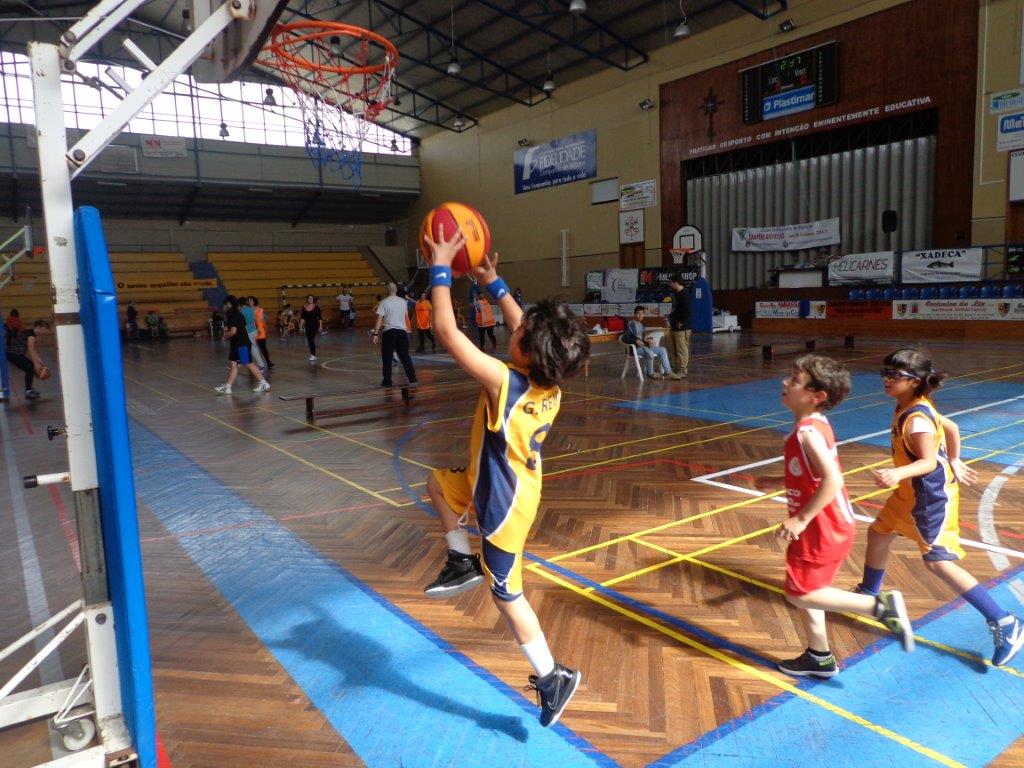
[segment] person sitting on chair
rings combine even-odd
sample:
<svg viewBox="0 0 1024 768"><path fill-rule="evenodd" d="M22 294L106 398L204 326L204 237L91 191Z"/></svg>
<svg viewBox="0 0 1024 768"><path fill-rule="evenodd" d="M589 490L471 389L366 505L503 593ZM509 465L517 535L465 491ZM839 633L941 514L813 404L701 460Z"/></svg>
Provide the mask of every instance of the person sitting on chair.
<svg viewBox="0 0 1024 768"><path fill-rule="evenodd" d="M633 317L628 323L622 337L623 342L632 344L636 346L638 356L645 360L646 376L653 378L661 378L682 379L680 375L671 372L667 349L656 343L650 335L646 334L643 321L646 311L645 306L637 305L634 310ZM654 371L654 359L660 360L662 372L658 375Z"/></svg>

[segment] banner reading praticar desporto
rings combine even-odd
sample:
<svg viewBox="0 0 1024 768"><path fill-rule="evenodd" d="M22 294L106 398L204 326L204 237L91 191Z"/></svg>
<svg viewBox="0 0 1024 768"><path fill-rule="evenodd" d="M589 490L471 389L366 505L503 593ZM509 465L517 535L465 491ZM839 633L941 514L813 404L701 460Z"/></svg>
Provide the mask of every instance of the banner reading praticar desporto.
<svg viewBox="0 0 1024 768"><path fill-rule="evenodd" d="M813 249L841 243L840 218L833 218L799 224L769 227L740 227L732 229L732 250L742 252L767 252L789 250Z"/></svg>

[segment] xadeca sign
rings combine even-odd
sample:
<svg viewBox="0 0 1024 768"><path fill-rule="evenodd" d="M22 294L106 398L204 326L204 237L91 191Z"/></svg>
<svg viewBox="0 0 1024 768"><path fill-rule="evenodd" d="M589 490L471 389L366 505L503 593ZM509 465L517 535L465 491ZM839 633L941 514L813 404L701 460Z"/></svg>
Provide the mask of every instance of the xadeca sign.
<svg viewBox="0 0 1024 768"><path fill-rule="evenodd" d="M903 253L901 262L902 282L909 283L975 282L981 279L983 266L983 249L978 248L959 249L908 251Z"/></svg>
<svg viewBox="0 0 1024 768"><path fill-rule="evenodd" d="M1006 151L1024 148L1024 112L1017 112L1000 117L998 123L998 134L997 147L998 151Z"/></svg>
<svg viewBox="0 0 1024 768"><path fill-rule="evenodd" d="M850 254L829 263L828 268L828 279L830 285L838 285L869 282L876 283L893 283L895 272L895 259L893 251Z"/></svg>

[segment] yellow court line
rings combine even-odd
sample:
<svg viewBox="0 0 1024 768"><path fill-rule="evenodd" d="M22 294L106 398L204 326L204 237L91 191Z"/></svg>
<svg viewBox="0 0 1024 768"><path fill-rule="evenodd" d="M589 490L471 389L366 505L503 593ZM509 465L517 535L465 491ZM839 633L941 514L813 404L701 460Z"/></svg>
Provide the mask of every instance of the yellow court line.
<svg viewBox="0 0 1024 768"><path fill-rule="evenodd" d="M854 723L950 768L966 768L962 764L951 758L880 725L874 723L750 664L730 656L716 649L609 600L599 594L587 591L545 570L537 570L539 574L550 581L640 624L663 634L678 642L726 664L739 671L818 706L830 713Z"/></svg>
<svg viewBox="0 0 1024 768"><path fill-rule="evenodd" d="M706 429L713 429L755 419L767 419L788 413L786 409L734 419L730 421L707 424L676 431L604 445L590 449L545 457L547 462L594 452L602 451L634 444L672 437ZM628 458L635 458L655 452L673 449L677 447L687 447L689 443L677 446L673 445L647 453L633 454L601 462L574 467L573 470L599 466L610 461L618 461ZM991 382L1018 375L1018 372L946 388L946 392L978 384ZM949 377L949 381L960 379L975 375L1024 365L1020 363L976 372L955 377ZM850 412L883 404L885 399L859 406L846 412ZM872 392L848 398L847 402L869 397L877 397L880 393ZM768 425L755 428L738 433L739 435L771 429L774 425ZM548 474L572 471L567 469ZM622 400L622 402L636 402L632 400Z"/></svg>
<svg viewBox="0 0 1024 768"><path fill-rule="evenodd" d="M333 432L329 430L283 414L271 411L266 411L273 415L321 432L328 436L338 439L344 440L355 445L386 455L390 458L392 455L392 451L385 449L354 439L343 434ZM433 470L435 467L399 455L399 459L406 462L428 470Z"/></svg>
<svg viewBox="0 0 1024 768"><path fill-rule="evenodd" d="M177 398L154 387L136 379L126 373L124 373L125 378L137 385L155 392L163 397L167 398L174 402L180 402Z"/></svg>
<svg viewBox="0 0 1024 768"><path fill-rule="evenodd" d="M399 506L395 501L310 461L246 431L232 425L210 414L203 414L208 418L253 440L263 445L281 453L311 468L365 493L376 499L383 501L393 506Z"/></svg>

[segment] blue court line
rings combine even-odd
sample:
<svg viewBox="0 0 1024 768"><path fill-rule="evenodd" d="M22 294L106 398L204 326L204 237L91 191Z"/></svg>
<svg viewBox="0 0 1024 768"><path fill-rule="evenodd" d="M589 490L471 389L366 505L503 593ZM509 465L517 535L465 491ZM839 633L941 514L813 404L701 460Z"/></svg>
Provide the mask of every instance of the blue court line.
<svg viewBox="0 0 1024 768"><path fill-rule="evenodd" d="M728 421L739 426L764 426L784 434L791 429L791 421L777 418L784 408L780 403L781 381L775 378L731 385L671 393L626 403L614 403L615 407L711 421ZM1011 441L1005 430L970 439L970 434L1006 425L1024 417L1024 384L1013 382L974 381L967 379L959 379L935 394L936 404L944 414L1018 397L1022 399L954 417L968 445L963 450L964 458L972 458L1004 447ZM886 429L892 418L894 401L882 393L877 375L859 374L853 377L854 392L877 392L877 398L873 395L860 399L848 400L827 414L838 440ZM857 441L884 448L890 447L888 433ZM1013 457L995 455L986 460L1001 465L1013 464ZM708 412L736 414L732 419L708 419Z"/></svg>
<svg viewBox="0 0 1024 768"><path fill-rule="evenodd" d="M371 768L413 768L455 765L486 768L501 765L543 768L615 766L615 762L561 724L546 730L537 723L538 710L521 695L339 566L233 491L145 427L134 422L132 432L139 496L170 532L177 535L203 527L237 526L202 536L181 536L177 541L359 757Z"/></svg>
<svg viewBox="0 0 1024 768"><path fill-rule="evenodd" d="M983 766L997 757L1024 733L1024 705L1021 701L1022 686L1019 679L922 645L914 654L905 654L897 645L891 645L853 665L847 664L841 676L815 687L816 695L970 766ZM763 705L756 720L733 721L651 764L651 768L676 768L713 764L717 766L801 766L822 764L854 768L870 765L936 765L932 761L852 723L828 715L817 706L790 696L771 707ZM982 619L974 609L961 603L953 610L940 610L937 618L916 630L918 635L961 648L966 644L971 652L991 653ZM991 592L1004 606L1018 605L1006 577Z"/></svg>

